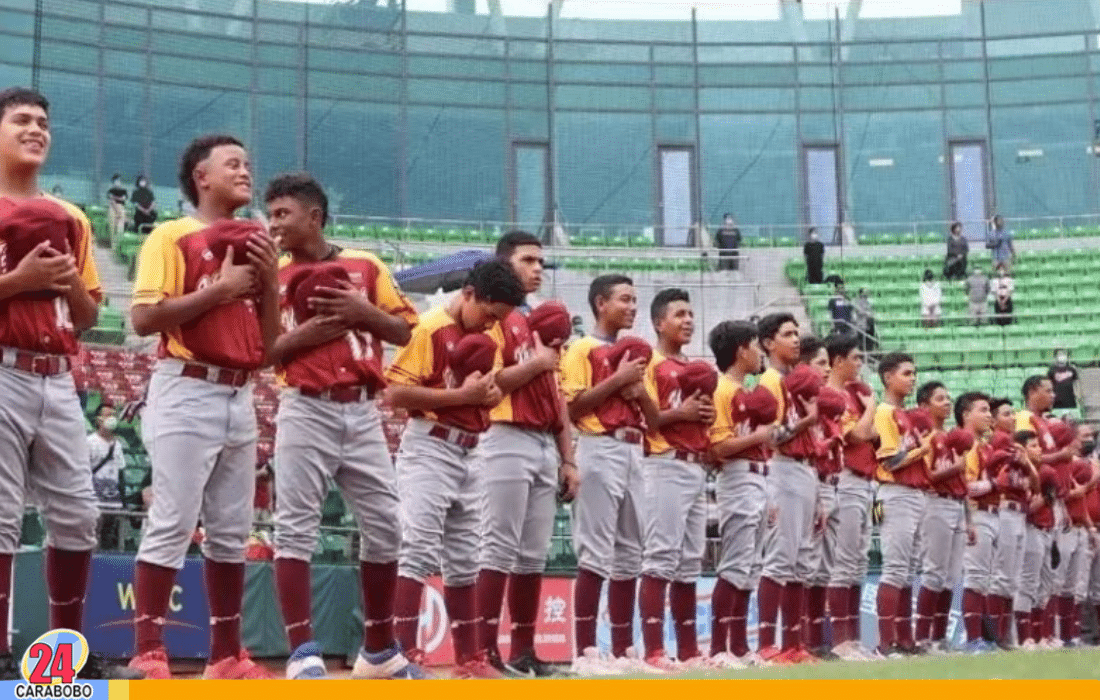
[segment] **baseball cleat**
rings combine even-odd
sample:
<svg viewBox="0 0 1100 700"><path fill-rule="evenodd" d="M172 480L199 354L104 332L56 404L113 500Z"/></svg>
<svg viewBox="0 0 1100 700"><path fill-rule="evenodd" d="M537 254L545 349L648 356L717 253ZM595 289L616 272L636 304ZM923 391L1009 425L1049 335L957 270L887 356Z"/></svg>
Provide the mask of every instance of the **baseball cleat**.
<svg viewBox="0 0 1100 700"><path fill-rule="evenodd" d="M408 679L419 680L432 678L420 665L409 660L402 651L400 644L395 642L391 647L380 652L372 653L360 648L351 675L352 679Z"/></svg>
<svg viewBox="0 0 1100 700"><path fill-rule="evenodd" d="M11 653L0 655L0 681L6 681L10 680L15 681L23 680L22 674L17 667Z"/></svg>
<svg viewBox="0 0 1100 700"><path fill-rule="evenodd" d="M203 672L203 679L210 680L251 680L272 679L276 677L251 659L247 650L241 649L237 657L227 657L214 663L208 663Z"/></svg>
<svg viewBox="0 0 1100 700"><path fill-rule="evenodd" d="M506 667L511 675L526 678L540 678L551 677L560 675L558 669L553 665L537 658L533 651L528 651L506 663Z"/></svg>
<svg viewBox="0 0 1100 700"><path fill-rule="evenodd" d="M321 679L327 677L327 670L322 655L322 649L316 641L311 640L300 645L293 651L286 663L286 678L292 680Z"/></svg>
<svg viewBox="0 0 1100 700"><path fill-rule="evenodd" d="M162 647L135 656L129 662L128 667L144 673L146 679L171 679L172 675L168 663L166 652Z"/></svg>
<svg viewBox="0 0 1100 700"><path fill-rule="evenodd" d="M709 661L712 668L731 670L738 670L746 668L749 664L744 660L739 658L728 652L722 652L710 657Z"/></svg>
<svg viewBox="0 0 1100 700"><path fill-rule="evenodd" d="M783 652L775 659L775 663L784 664L793 664L818 663L820 660L805 649L800 647L797 647Z"/></svg>
<svg viewBox="0 0 1100 700"><path fill-rule="evenodd" d="M678 673L684 670L676 660L669 658L662 649L646 657L643 663L648 667L647 671L651 673Z"/></svg>
<svg viewBox="0 0 1100 700"><path fill-rule="evenodd" d="M770 663L780 656L782 652L779 648L773 645L771 646L767 646L759 649L756 655L763 661Z"/></svg>
<svg viewBox="0 0 1100 700"><path fill-rule="evenodd" d="M985 641L981 639L975 639L967 642L961 647L961 651L966 654L977 655L988 653L990 651L989 647Z"/></svg>
<svg viewBox="0 0 1100 700"><path fill-rule="evenodd" d="M578 676L599 676L618 675L622 674L613 660L604 655L595 647L587 647L582 652L573 662L570 669L571 673Z"/></svg>
<svg viewBox="0 0 1100 700"><path fill-rule="evenodd" d="M822 646L813 649L808 652L821 661L837 661L841 660L841 657L826 646Z"/></svg>
<svg viewBox="0 0 1100 700"><path fill-rule="evenodd" d="M458 666L453 673L452 678L457 679L488 679L492 680L501 679L505 677L502 673L492 666L489 662L487 653L482 651L472 659Z"/></svg>
<svg viewBox="0 0 1100 700"><path fill-rule="evenodd" d="M1019 645L1019 650L1027 652L1032 652L1037 651L1042 649L1033 639L1027 639Z"/></svg>

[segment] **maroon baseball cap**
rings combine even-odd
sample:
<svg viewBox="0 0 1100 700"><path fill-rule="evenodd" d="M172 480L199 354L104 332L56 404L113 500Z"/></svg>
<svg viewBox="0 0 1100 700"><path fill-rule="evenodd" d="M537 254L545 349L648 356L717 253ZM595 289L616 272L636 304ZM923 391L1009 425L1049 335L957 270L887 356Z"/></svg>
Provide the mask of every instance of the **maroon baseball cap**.
<svg viewBox="0 0 1100 700"><path fill-rule="evenodd" d="M807 364L799 364L783 378L783 385L794 398L806 400L817 398L825 381L817 371Z"/></svg>
<svg viewBox="0 0 1100 700"><path fill-rule="evenodd" d="M1059 449L1064 448L1071 444L1076 437L1076 431L1072 426L1065 422L1060 420L1053 420L1048 423L1051 436Z"/></svg>
<svg viewBox="0 0 1100 700"><path fill-rule="evenodd" d="M961 428L956 428L947 432L943 439L944 446L949 450L960 454L969 451L973 446L975 440L972 433Z"/></svg>
<svg viewBox="0 0 1100 700"><path fill-rule="evenodd" d="M1012 452L1014 448L1014 442L1011 435L1002 431L994 431L994 432L988 443L989 447L997 451L1008 452Z"/></svg>
<svg viewBox="0 0 1100 700"><path fill-rule="evenodd" d="M214 258L220 262L223 261L229 247L233 246L233 264L240 265L249 263L247 255L247 242L255 233L267 237L267 231L256 221L249 219L229 219L216 222L204 230L207 246Z"/></svg>
<svg viewBox="0 0 1100 700"><path fill-rule="evenodd" d="M33 198L17 205L6 215L0 219L0 241L4 250L0 256L0 274L10 272L38 245L44 241L49 242L51 248L60 254L70 254L76 250L80 231L78 222L60 205L46 198ZM48 290L26 293L27 298L49 299L59 296L59 292Z"/></svg>
<svg viewBox="0 0 1100 700"><path fill-rule="evenodd" d="M547 301L532 310L527 317L528 328L534 333L538 335L543 345L550 347L561 347L572 334L572 324L569 312L565 305L557 301Z"/></svg>
<svg viewBox="0 0 1100 700"><path fill-rule="evenodd" d="M611 347L608 354L608 361L613 371L617 368L620 362L626 357L628 353L631 360L635 360L641 357L648 364L652 356L652 349L649 344L640 338L629 336L620 339L615 343Z"/></svg>
<svg viewBox="0 0 1100 700"><path fill-rule="evenodd" d="M746 415L755 426L767 425L775 422L778 415L778 403L774 395L763 386L758 386L754 389L746 392L740 392L732 399L741 413Z"/></svg>
<svg viewBox="0 0 1100 700"><path fill-rule="evenodd" d="M915 408L907 411L907 415L913 430L924 435L931 432L936 428L930 415L923 409Z"/></svg>
<svg viewBox="0 0 1100 700"><path fill-rule="evenodd" d="M309 306L309 298L324 296L320 289L325 288L341 289L341 282L350 282L349 272L339 263L328 262L305 266L295 273L288 282L286 291L287 297L291 302L296 322L301 323L316 315L316 311Z"/></svg>
<svg viewBox="0 0 1100 700"><path fill-rule="evenodd" d="M844 389L855 398L857 399L861 396L873 396L873 389L867 384L860 381L847 382Z"/></svg>
<svg viewBox="0 0 1100 700"><path fill-rule="evenodd" d="M846 398L843 393L827 385L821 388L818 397L818 407L819 415L830 420L838 420L844 413L847 405Z"/></svg>
<svg viewBox="0 0 1100 700"><path fill-rule="evenodd" d="M469 375L475 372L479 372L483 375L492 371L497 349L497 345L490 337L483 333L471 333L464 336L449 350L448 363L457 384L461 385Z"/></svg>
<svg viewBox="0 0 1100 700"><path fill-rule="evenodd" d="M696 391L705 396L712 396L717 386L718 378L717 372L709 363L698 360L687 363L677 376L682 395L686 398L692 396Z"/></svg>

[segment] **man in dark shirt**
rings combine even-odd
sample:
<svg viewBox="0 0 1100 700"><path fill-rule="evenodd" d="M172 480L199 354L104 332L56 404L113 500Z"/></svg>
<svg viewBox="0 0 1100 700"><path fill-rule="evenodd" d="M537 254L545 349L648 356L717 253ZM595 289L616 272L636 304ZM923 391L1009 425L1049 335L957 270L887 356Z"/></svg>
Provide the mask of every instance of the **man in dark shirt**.
<svg viewBox="0 0 1100 700"><path fill-rule="evenodd" d="M808 283L813 284L820 284L823 280L823 269L824 245L818 238L817 228L811 227L808 232L808 239L804 246L804 257L807 269L806 278Z"/></svg>
<svg viewBox="0 0 1100 700"><path fill-rule="evenodd" d="M943 272L945 280L961 280L965 278L966 274L967 260L969 247L968 242L962 235L962 225L958 222L954 222L951 226L949 236L947 240L947 249Z"/></svg>
<svg viewBox="0 0 1100 700"><path fill-rule="evenodd" d="M1055 362L1048 371L1047 375L1052 383L1055 396L1053 409L1076 409L1078 405L1076 396L1079 373L1076 367L1068 362L1067 350L1059 349L1055 353Z"/></svg>
<svg viewBox="0 0 1100 700"><path fill-rule="evenodd" d="M724 213L722 226L717 232L717 243L719 250L719 256L718 269L739 270L739 249L741 242L741 233L734 220L732 213Z"/></svg>
<svg viewBox="0 0 1100 700"><path fill-rule="evenodd" d="M852 323L853 315L853 305L848 296L845 288L842 284L838 284L835 288L834 296L828 301L828 306L833 323L833 333L844 334L853 332L854 328Z"/></svg>

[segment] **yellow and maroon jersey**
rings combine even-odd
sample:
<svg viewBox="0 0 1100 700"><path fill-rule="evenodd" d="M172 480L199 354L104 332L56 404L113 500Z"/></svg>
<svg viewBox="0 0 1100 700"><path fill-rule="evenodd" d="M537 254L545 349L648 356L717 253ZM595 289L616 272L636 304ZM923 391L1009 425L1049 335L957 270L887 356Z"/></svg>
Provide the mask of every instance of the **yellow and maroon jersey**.
<svg viewBox="0 0 1100 700"><path fill-rule="evenodd" d="M562 391L567 401L571 401L583 392L599 384L611 376L616 368L611 367L608 357L611 345L591 336L587 336L572 343L562 358L561 367ZM604 435L623 427L631 427L644 430L644 420L640 409L635 402L629 402L614 394L591 413L574 422L580 432L595 435Z"/></svg>
<svg viewBox="0 0 1100 700"><path fill-rule="evenodd" d="M1024 409L1016 413L1016 431L1031 431L1037 434L1042 452L1046 454L1057 452L1058 450L1047 420L1041 416L1035 414L1028 410Z"/></svg>
<svg viewBox="0 0 1100 700"><path fill-rule="evenodd" d="M647 391L661 412L679 407L683 399L678 377L689 361L677 358L665 357L655 349L645 371L645 382ZM673 450L679 450L700 454L706 451L709 445L709 425L697 421L672 423L660 428L651 427L646 434L646 454L659 454Z"/></svg>
<svg viewBox="0 0 1100 700"><path fill-rule="evenodd" d="M71 317L68 302L63 295L52 299L12 298L0 300L0 345L17 348L36 353L74 355L80 351ZM78 231L77 243L73 252L76 268L89 294L98 302L102 299L100 281L91 248L91 228L88 219L79 208L63 200L44 194L40 197L59 205L76 222ZM19 204L9 198L0 198L0 218L4 217Z"/></svg>
<svg viewBox="0 0 1100 700"><path fill-rule="evenodd" d="M998 475L990 472L989 467L993 449L984 441L979 438L965 456L964 476L967 483L988 479L996 484ZM1000 488L995 486L988 494L971 500L976 505L987 508L998 505L1001 500L1002 494Z"/></svg>
<svg viewBox="0 0 1100 700"><path fill-rule="evenodd" d="M536 376L531 382L514 390L490 411L490 421L503 422L541 431L559 431L562 425L559 382L556 372L549 371ZM498 345L494 369L514 366L528 361L534 349L534 341L525 316L519 310L515 310L486 334Z"/></svg>
<svg viewBox="0 0 1100 700"><path fill-rule="evenodd" d="M222 263L210 252L205 235L206 224L191 216L160 224L149 234L140 251L133 295L133 305L154 305L165 299L182 297L206 287L216 279ZM255 299L238 299L214 307L198 317L178 327L162 333L158 356L192 360L232 369L254 370L261 365L264 357L263 342Z"/></svg>
<svg viewBox="0 0 1100 700"><path fill-rule="evenodd" d="M443 307L437 307L424 314L412 332L410 342L398 351L384 377L393 384L441 389L459 388L448 364L449 352L465 334L456 321ZM470 432L482 432L488 428L488 410L480 406L457 406L428 411L410 411L410 416L423 418Z"/></svg>
<svg viewBox="0 0 1100 700"><path fill-rule="evenodd" d="M842 439L843 463L850 470L868 478L874 475L879 466L875 451L875 445L871 442L854 442L849 436L862 417L864 409L852 392L844 391L846 405L844 413L841 418L840 427Z"/></svg>
<svg viewBox="0 0 1100 700"><path fill-rule="evenodd" d="M953 498L965 498L967 494L967 486L966 471L965 466L963 471L956 475L932 484L929 479L930 488L938 495ZM932 443L933 449L926 458L926 464L934 465L937 471L948 468L954 463L955 457L952 452L945 444L945 432L939 431L933 438Z"/></svg>
<svg viewBox="0 0 1100 700"><path fill-rule="evenodd" d="M306 350L289 361L282 369L280 378L288 386L320 391L338 387L365 386L373 390L384 386L382 367L382 341L363 329L349 329L345 336ZM333 261L348 270L350 283L374 305L386 313L401 317L413 328L419 320L416 311L397 286L389 270L381 260L369 252L340 249ZM280 261L279 279L280 287L280 305L283 329L287 332L296 326L292 302L286 295L286 285L298 270L314 263L294 263L289 256Z"/></svg>
<svg viewBox="0 0 1100 700"><path fill-rule="evenodd" d="M899 453L918 448L918 441L913 433L910 419L904 409L895 407L884 402L877 407L874 420L880 441L880 446L876 453L879 464L874 477L882 483L896 483L914 488L926 489L930 486L926 471L926 465L923 459L914 461L902 469L890 472L882 464Z"/></svg>
<svg viewBox="0 0 1100 700"><path fill-rule="evenodd" d="M805 416L804 409L793 399L783 383L781 374L775 368L768 368L761 376L759 383L772 393L779 405L776 424L790 430ZM777 451L787 457L801 461L811 461L818 454L819 446L825 439L820 424L814 424L778 446Z"/></svg>
<svg viewBox="0 0 1100 700"><path fill-rule="evenodd" d="M748 391L740 384L736 382L727 374L721 372L714 395L715 421L710 427L709 436L712 446L732 438L744 438L761 426L754 424L738 399L746 395ZM772 453L766 442L751 447L741 453L735 455L730 459L744 459L756 462L763 462L769 459Z"/></svg>

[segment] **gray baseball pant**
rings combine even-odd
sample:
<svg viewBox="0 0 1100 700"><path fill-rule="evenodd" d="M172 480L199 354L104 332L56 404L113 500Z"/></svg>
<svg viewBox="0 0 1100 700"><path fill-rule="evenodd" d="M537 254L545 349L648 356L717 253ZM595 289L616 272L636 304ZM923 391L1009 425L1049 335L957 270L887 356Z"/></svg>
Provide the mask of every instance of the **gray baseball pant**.
<svg viewBox="0 0 1100 700"><path fill-rule="evenodd" d="M1021 569L1015 594L1013 608L1017 612L1027 612L1033 609L1044 607L1049 597L1052 578L1050 563L1050 556L1052 537L1052 532L1027 524Z"/></svg>
<svg viewBox="0 0 1100 700"><path fill-rule="evenodd" d="M998 547L999 518L998 514L984 510L975 510L971 516L976 535L976 544L964 547L964 587L983 595L991 594L994 564L994 554Z"/></svg>
<svg viewBox="0 0 1100 700"><path fill-rule="evenodd" d="M304 396L295 388L282 391L276 422L275 461L276 510L274 517L275 556L310 561L317 545L324 501L328 494L330 478L337 485L356 521L360 536L359 560L376 563L385 563L397 560L400 542L396 473L387 445L377 404L372 400L342 403Z"/></svg>
<svg viewBox="0 0 1100 700"><path fill-rule="evenodd" d="M808 544L813 531L818 486L819 482L816 470L808 464L777 454L773 459L767 480L770 501L778 508L778 516L775 523L767 528L764 550L763 575L779 583L784 584L798 580L800 563L805 571L806 565L803 561L808 555Z"/></svg>
<svg viewBox="0 0 1100 700"><path fill-rule="evenodd" d="M766 480L763 474L750 471L750 464L748 460L738 459L724 463L716 479L715 490L719 518L720 542L720 554L716 574L740 590L751 590L756 588L759 578L767 522L768 500ZM756 469L764 468L761 463Z"/></svg>
<svg viewBox="0 0 1100 700"><path fill-rule="evenodd" d="M1068 531L1059 531L1055 537L1060 551L1061 561L1059 567L1055 569L1053 595L1058 596L1073 596L1080 601L1084 596L1077 593L1080 579L1080 570L1087 552L1086 534L1084 528L1079 526L1071 526Z"/></svg>
<svg viewBox="0 0 1100 700"><path fill-rule="evenodd" d="M933 494L927 498L927 505L922 523L923 558L922 577L922 586L933 591L941 591L954 586L961 571L962 554L965 541L965 523L964 506L962 501Z"/></svg>
<svg viewBox="0 0 1100 700"><path fill-rule="evenodd" d="M830 579L830 585L838 587L861 585L864 581L867 571L872 532L871 511L874 495L874 487L872 482L845 469L839 476L837 487L837 531L834 564Z"/></svg>
<svg viewBox="0 0 1100 700"><path fill-rule="evenodd" d="M203 554L215 562L244 563L246 544L252 526L255 479L257 429L251 382L239 388L178 375L185 364L172 358L159 360L150 379L142 423L143 439L152 464L152 502L137 556L138 560L168 568L181 569L200 516L205 530Z"/></svg>
<svg viewBox="0 0 1100 700"><path fill-rule="evenodd" d="M702 465L659 455L646 458L642 462L645 528L642 573L665 580L690 583L696 581L701 574L705 542L707 511L705 488L705 472Z"/></svg>
<svg viewBox="0 0 1100 700"><path fill-rule="evenodd" d="M623 580L637 577L641 573L644 523L642 510L644 498L641 468L642 448L640 444L631 444L609 436L581 434L577 437L576 457L581 485L574 503L573 538L579 566L605 578Z"/></svg>
<svg viewBox="0 0 1100 700"><path fill-rule="evenodd" d="M915 562L919 562L919 532L925 508L926 494L920 490L892 483L882 483L879 487L879 496L883 503L883 520L880 526L880 537L882 552L882 583L898 588L912 587Z"/></svg>
<svg viewBox="0 0 1100 700"><path fill-rule="evenodd" d="M989 593L1002 597L1014 598L1020 585L1029 529L1023 510L1015 505L1007 508L1004 500L998 514L999 529L996 548L994 553L993 576Z"/></svg>
<svg viewBox="0 0 1100 700"><path fill-rule="evenodd" d="M813 530L804 552L800 554L798 578L808 586L828 586L831 579L831 573L835 566L837 543L839 535L839 514L836 484L819 482L815 510L824 513L824 527L820 530Z"/></svg>

